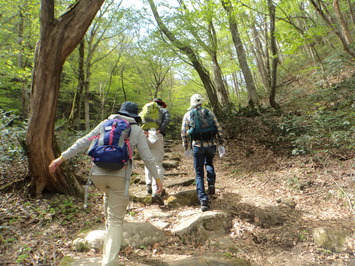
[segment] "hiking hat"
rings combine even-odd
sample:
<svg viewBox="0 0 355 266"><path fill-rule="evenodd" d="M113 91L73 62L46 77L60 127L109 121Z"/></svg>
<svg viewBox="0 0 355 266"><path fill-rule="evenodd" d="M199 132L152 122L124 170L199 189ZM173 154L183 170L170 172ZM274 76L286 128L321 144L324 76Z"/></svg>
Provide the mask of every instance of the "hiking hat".
<svg viewBox="0 0 355 266"><path fill-rule="evenodd" d="M134 118L140 118L140 116L138 114L138 105L136 103L129 101L127 101L123 103L122 104L119 111L117 113L119 114L128 116Z"/></svg>
<svg viewBox="0 0 355 266"><path fill-rule="evenodd" d="M152 101L154 102L158 102L157 103L164 108L168 107L167 106L165 102L160 98L156 98Z"/></svg>
<svg viewBox="0 0 355 266"><path fill-rule="evenodd" d="M190 110L194 108L199 105L202 105L204 101L204 98L199 94L195 94L191 96L190 103L190 107L186 110Z"/></svg>

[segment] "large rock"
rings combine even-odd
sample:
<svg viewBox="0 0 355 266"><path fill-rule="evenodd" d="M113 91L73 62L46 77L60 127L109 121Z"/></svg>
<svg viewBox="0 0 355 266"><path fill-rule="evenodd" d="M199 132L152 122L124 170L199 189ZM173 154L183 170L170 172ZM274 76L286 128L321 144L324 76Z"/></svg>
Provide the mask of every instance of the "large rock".
<svg viewBox="0 0 355 266"><path fill-rule="evenodd" d="M183 191L176 194L170 196L165 202L166 206L169 208L173 208L186 206L190 206L199 205L199 201L197 195L196 190L191 190L187 191Z"/></svg>
<svg viewBox="0 0 355 266"><path fill-rule="evenodd" d="M123 230L123 245L128 245L134 248L137 248L143 246L150 246L156 243L162 242L166 240L166 237L163 231L159 229L151 224L147 223L125 223Z"/></svg>
<svg viewBox="0 0 355 266"><path fill-rule="evenodd" d="M205 242L208 238L220 236L225 235L228 230L232 225L232 217L228 214L224 212L220 211L206 211L208 212L198 213L193 215L189 217L184 218L180 223L171 230L174 234L178 235L182 241L186 243L189 242L199 243L200 244Z"/></svg>
<svg viewBox="0 0 355 266"><path fill-rule="evenodd" d="M78 238L75 239L72 243L73 249L76 251L82 252L86 252L90 250L91 249L93 249L97 251L101 251L102 249L104 240L106 235L106 231L103 225L102 227L85 233L81 233Z"/></svg>
<svg viewBox="0 0 355 266"><path fill-rule="evenodd" d="M180 177L178 178L169 179L165 181L164 180L164 185L167 189L168 188L180 186L184 187L185 186L190 186L194 184L195 180L194 178L184 177L186 178Z"/></svg>
<svg viewBox="0 0 355 266"><path fill-rule="evenodd" d="M320 228L315 228L312 233L315 244L319 247L321 247L331 251L340 252L347 250L346 237L350 233L343 230L339 230L323 227L318 227Z"/></svg>
<svg viewBox="0 0 355 266"><path fill-rule="evenodd" d="M172 256L174 255L163 255L159 258L166 264L162 264L162 265L173 266L184 266L188 265L195 266L204 266L208 265L219 266L247 266L251 265L251 263L242 259L236 258L231 258L229 259L221 257L203 256L199 257L186 255ZM148 264L151 265L155 265L153 264Z"/></svg>
<svg viewBox="0 0 355 266"><path fill-rule="evenodd" d="M164 159L168 159L174 161L181 161L181 157L182 157L180 153L174 152L168 152L170 153L166 153L164 156Z"/></svg>
<svg viewBox="0 0 355 266"><path fill-rule="evenodd" d="M163 161L163 168L167 170L176 168L178 167L180 162L175 160L165 160L167 161Z"/></svg>
<svg viewBox="0 0 355 266"><path fill-rule="evenodd" d="M162 242L166 240L164 232L151 224L147 223L125 223L123 226L123 238L122 245L123 247L128 245L134 248L142 246L149 246L155 243ZM73 241L73 246L74 250L82 252L86 252L92 249L98 251L102 251L103 244L106 234L104 227L85 233L80 234L78 238Z"/></svg>

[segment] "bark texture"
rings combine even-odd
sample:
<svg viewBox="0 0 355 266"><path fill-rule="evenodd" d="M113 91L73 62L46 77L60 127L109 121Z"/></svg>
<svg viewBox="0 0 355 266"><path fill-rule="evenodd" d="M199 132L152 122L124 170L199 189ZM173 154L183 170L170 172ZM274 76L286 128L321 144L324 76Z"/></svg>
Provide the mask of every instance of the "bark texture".
<svg viewBox="0 0 355 266"><path fill-rule="evenodd" d="M37 45L35 55L35 63L33 71L30 116L26 142L28 150L28 154L29 168L32 176L31 191L36 197L40 197L43 191L56 192L74 195L78 195L82 192L81 188L75 178L65 175L59 168L55 174L50 174L48 168L49 163L60 154L58 150L54 150L54 125L57 101L59 92L60 77L64 61L82 39L87 29L105 0L81 0L76 2L67 12L57 19L54 16L54 0L41 0L41 13L40 18L41 22L40 39Z"/></svg>

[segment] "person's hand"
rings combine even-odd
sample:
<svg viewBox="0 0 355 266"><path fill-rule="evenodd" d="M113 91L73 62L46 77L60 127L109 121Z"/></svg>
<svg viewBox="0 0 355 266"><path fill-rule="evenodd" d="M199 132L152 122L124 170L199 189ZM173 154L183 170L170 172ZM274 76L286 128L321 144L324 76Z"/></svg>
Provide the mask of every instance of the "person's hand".
<svg viewBox="0 0 355 266"><path fill-rule="evenodd" d="M64 160L62 156L61 156L57 158L50 163L49 167L49 171L50 173L54 173L56 169Z"/></svg>
<svg viewBox="0 0 355 266"><path fill-rule="evenodd" d="M149 136L149 132L146 130L143 131L146 137L148 138Z"/></svg>
<svg viewBox="0 0 355 266"><path fill-rule="evenodd" d="M163 190L163 186L160 178L159 178L155 180L156 182L157 188L156 192L157 194L161 194Z"/></svg>
<svg viewBox="0 0 355 266"><path fill-rule="evenodd" d="M218 147L219 156L222 158L223 157L225 153L225 149L224 146L220 145Z"/></svg>
<svg viewBox="0 0 355 266"><path fill-rule="evenodd" d="M187 159L191 159L190 158L191 155L189 150L185 150L185 152L184 152Z"/></svg>

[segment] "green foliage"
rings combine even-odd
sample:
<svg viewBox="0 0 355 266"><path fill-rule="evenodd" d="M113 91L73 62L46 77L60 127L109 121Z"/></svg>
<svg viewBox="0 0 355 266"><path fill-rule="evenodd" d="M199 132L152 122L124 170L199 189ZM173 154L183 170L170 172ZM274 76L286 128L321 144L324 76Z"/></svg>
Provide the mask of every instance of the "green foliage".
<svg viewBox="0 0 355 266"><path fill-rule="evenodd" d="M45 200L39 205L36 203L26 202L26 208L31 210L36 213L36 218L40 221L42 225L50 224L54 221L58 221L62 225L73 222L77 219L77 216L82 209L82 205L78 205L75 201L75 197L67 197L63 195L59 195L53 199L49 201Z"/></svg>
<svg viewBox="0 0 355 266"><path fill-rule="evenodd" d="M310 235L308 231L306 230L302 230L299 234L298 239L299 241L304 242L305 242L309 239Z"/></svg>
<svg viewBox="0 0 355 266"><path fill-rule="evenodd" d="M27 127L27 123L22 121L18 115L11 111L6 112L0 109L0 155L1 167L0 172L2 176L8 176L12 171L16 170L17 173L26 172L26 165L20 163L26 161L25 146L25 139Z"/></svg>
<svg viewBox="0 0 355 266"><path fill-rule="evenodd" d="M287 181L287 183L291 189L296 190L300 190L300 181L298 177L296 176L292 177L294 178L289 178Z"/></svg>
<svg viewBox="0 0 355 266"><path fill-rule="evenodd" d="M75 249L79 252L87 252L91 249L90 248L87 242L81 241L77 243Z"/></svg>
<svg viewBox="0 0 355 266"><path fill-rule="evenodd" d="M5 109L11 108L24 111L21 101L28 97L30 89L31 71L32 71L34 50L39 34L39 1L35 0L3 0L0 4L1 15L0 20L1 29L0 34L0 43L1 41L0 51L0 106Z"/></svg>
<svg viewBox="0 0 355 266"><path fill-rule="evenodd" d="M355 126L354 98L352 91L355 87L355 79L353 78L333 87L320 89L308 98L303 100L308 103L309 109L307 113L298 115L292 114L283 116L279 128L281 132L279 140L283 140L288 139L293 146L292 155L300 155L317 152L327 152L345 159L352 155L352 151L355 147L353 140L355 135Z"/></svg>
<svg viewBox="0 0 355 266"><path fill-rule="evenodd" d="M4 240L5 245L6 244L14 242L18 241L17 240L15 237L11 237Z"/></svg>
<svg viewBox="0 0 355 266"><path fill-rule="evenodd" d="M224 257L229 258L229 259L233 257L233 255L229 252L223 252L222 255L223 253Z"/></svg>
<svg viewBox="0 0 355 266"><path fill-rule="evenodd" d="M72 265L72 263L76 260L73 257L69 256L64 256L61 261L60 260L59 266L67 266Z"/></svg>
<svg viewBox="0 0 355 266"><path fill-rule="evenodd" d="M47 212L51 214L52 216L57 218L57 220L59 216L62 224L66 224L66 223L74 221L76 218L76 214L79 213L79 212L82 207L83 206L76 205L73 200L75 199L69 197L64 199L60 198L59 197L56 201L52 201L51 200L49 209L47 209Z"/></svg>
<svg viewBox="0 0 355 266"><path fill-rule="evenodd" d="M21 254L21 256L20 254L16 260L16 262L20 264L24 262L28 259L30 255L28 254Z"/></svg>

